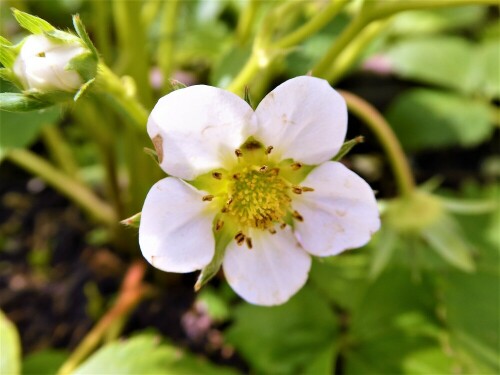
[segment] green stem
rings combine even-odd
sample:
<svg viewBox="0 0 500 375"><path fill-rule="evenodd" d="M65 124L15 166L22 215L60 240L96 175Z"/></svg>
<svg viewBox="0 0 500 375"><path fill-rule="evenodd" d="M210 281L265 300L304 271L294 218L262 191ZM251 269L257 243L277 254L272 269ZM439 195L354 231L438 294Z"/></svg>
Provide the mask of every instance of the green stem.
<svg viewBox="0 0 500 375"><path fill-rule="evenodd" d="M256 48L254 49L250 57L247 61L245 65L239 73L233 80L227 88L227 90L239 95L243 94L244 87L250 84L251 81L260 68L259 63L258 57Z"/></svg>
<svg viewBox="0 0 500 375"><path fill-rule="evenodd" d="M106 182L107 192L113 205L115 212L118 217L122 217L124 214L122 198L118 180L117 162L115 153L118 142L113 136L112 130L110 127L110 113L98 109L99 104L88 101L80 103L73 113L78 123L87 133L90 138L94 140L99 150L101 160L106 172Z"/></svg>
<svg viewBox="0 0 500 375"><path fill-rule="evenodd" d="M117 219L111 207L100 199L88 188L67 175L61 172L42 158L29 150L19 149L13 149L7 154L7 158L19 166L39 177L52 187L57 190L84 210L96 220L106 225L113 226L117 224Z"/></svg>
<svg viewBox="0 0 500 375"><path fill-rule="evenodd" d="M398 188L401 195L406 196L411 195L415 188L415 182L405 154L400 144L391 127L379 112L370 104L363 99L354 94L344 91L338 91L345 99L349 110L358 117L370 128L377 138L386 154L395 177Z"/></svg>
<svg viewBox="0 0 500 375"><path fill-rule="evenodd" d="M168 0L163 5L163 11L161 19L161 27L160 32L161 38L158 50L157 59L163 75L163 93L167 93L171 91L171 87L169 79L172 73L173 67L173 55L175 38L176 24L178 14L179 0Z"/></svg>
<svg viewBox="0 0 500 375"><path fill-rule="evenodd" d="M374 22L363 29L359 35L353 40L349 44L340 54L336 60L331 66L326 74L326 79L333 85L351 68L355 62L373 40L376 37L389 25L391 19L375 22Z"/></svg>
<svg viewBox="0 0 500 375"><path fill-rule="evenodd" d="M109 25L111 21L110 12L110 2L104 1L91 1L92 12L94 20L94 25L95 39L98 50L101 55L103 59L106 63L111 63L112 55L112 45L110 39L110 29Z"/></svg>
<svg viewBox="0 0 500 375"><path fill-rule="evenodd" d="M43 141L49 152L51 157L64 172L73 178L78 179L78 166L73 156L71 149L59 130L56 125L51 125L47 126L44 126L41 133Z"/></svg>
<svg viewBox="0 0 500 375"><path fill-rule="evenodd" d="M68 375L72 373L82 361L90 355L99 344L105 336L109 329L111 329L116 321L124 318L137 304L145 295L146 289L142 283L142 281L145 271L145 266L144 262L137 261L131 265L126 274L118 297L114 305L99 321L78 346L58 371L57 375Z"/></svg>
<svg viewBox="0 0 500 375"><path fill-rule="evenodd" d="M257 13L258 8L260 4L260 1L250 0L247 5L239 19L236 32L236 35L240 45L244 45L247 41L251 33L252 29L253 22Z"/></svg>
<svg viewBox="0 0 500 375"><path fill-rule="evenodd" d="M368 1L369 6L365 8L370 19L381 19L400 12L411 10L427 9L451 7L474 5L499 5L498 0L428 0L424 1L420 0L390 1Z"/></svg>
<svg viewBox="0 0 500 375"><path fill-rule="evenodd" d="M425 1L417 0L393 1L378 0L366 0L363 4L361 9L349 24L334 42L323 57L312 69L312 75L319 77L326 78L332 76L337 79L336 75L332 70L331 66L337 64L337 58L357 35L369 24L373 21L386 18L397 13L410 10L427 9L481 4L490 5L498 4L498 0L429 0Z"/></svg>
<svg viewBox="0 0 500 375"><path fill-rule="evenodd" d="M297 45L310 36L316 33L330 22L342 9L350 0L338 0L336 1L331 1L325 8L318 11L318 13L302 26L295 31L285 36L276 43L276 48L289 48Z"/></svg>
<svg viewBox="0 0 500 375"><path fill-rule="evenodd" d="M111 100L114 105L118 107L119 111L131 121L139 131L143 132L146 127L148 117L148 113L144 107L140 104L130 91L133 91L124 84L122 80L111 71L104 63L100 63L99 66L98 85L102 94L104 94L104 98Z"/></svg>
<svg viewBox="0 0 500 375"><path fill-rule="evenodd" d="M330 67L335 61L339 54L344 50L351 40L355 38L366 25L366 21L359 12L356 16L343 31L335 40L326 53L312 69L312 75L318 77L325 78Z"/></svg>
<svg viewBox="0 0 500 375"><path fill-rule="evenodd" d="M270 45L264 49L258 45L261 40L270 40L269 36L260 35L256 37L251 55L242 69L226 89L237 94L241 94L245 86L249 85L251 81L260 69L267 67L270 63L274 56L269 55L265 56L266 51L270 51L291 48L300 43L324 27L331 19L335 17L347 2L347 0L341 0L331 3L317 15L313 17L300 28ZM262 32L269 29L269 25L264 25Z"/></svg>
<svg viewBox="0 0 500 375"><path fill-rule="evenodd" d="M145 33L146 28L141 22L141 12L143 3L140 1L126 1L121 0L112 2L114 19L118 42L121 54L121 61L124 73L131 76L137 84L138 97L144 106L150 108L153 104L153 97L149 82L149 56L147 48L147 39Z"/></svg>

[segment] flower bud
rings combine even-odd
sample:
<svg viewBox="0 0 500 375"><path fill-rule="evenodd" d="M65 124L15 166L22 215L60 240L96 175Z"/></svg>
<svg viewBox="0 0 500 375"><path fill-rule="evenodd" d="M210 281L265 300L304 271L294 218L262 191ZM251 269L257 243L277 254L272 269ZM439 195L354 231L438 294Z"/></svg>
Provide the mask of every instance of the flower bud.
<svg viewBox="0 0 500 375"><path fill-rule="evenodd" d="M76 92L86 80L75 68L82 66L82 60L85 60L85 55L90 55L88 49L76 38L62 41L42 34L35 34L27 37L22 45L21 49L13 65L13 71L23 86L27 90L46 91L55 91ZM95 65L95 61L89 56L88 63ZM78 64L73 63L78 60Z"/></svg>

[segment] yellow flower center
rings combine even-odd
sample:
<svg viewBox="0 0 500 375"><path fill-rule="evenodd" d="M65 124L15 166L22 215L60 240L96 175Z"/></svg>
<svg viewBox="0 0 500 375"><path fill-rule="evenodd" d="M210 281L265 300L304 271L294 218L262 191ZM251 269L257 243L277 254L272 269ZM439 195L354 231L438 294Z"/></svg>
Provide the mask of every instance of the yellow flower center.
<svg viewBox="0 0 500 375"><path fill-rule="evenodd" d="M302 221L303 217L292 208L292 195L313 191L313 188L296 185L301 182L312 168L303 165L299 162L288 159L280 162L273 161L268 155L272 152L273 146L266 147L251 138L234 152L237 161L231 168L214 170L190 182L200 190L204 190L211 193L203 197L203 201L210 202L218 207L220 211L216 216L214 223L214 230L218 233L223 227L230 228L238 245L245 243L252 249L252 242L249 233L249 229L253 228L276 233L275 227L278 223L282 229L293 219Z"/></svg>
<svg viewBox="0 0 500 375"><path fill-rule="evenodd" d="M243 228L249 227L263 229L270 229L276 222L282 222L285 216L290 209L291 198L289 196L290 188L290 184L285 182L279 175L279 170L275 168L270 169L262 166L256 170L251 167L245 166L233 175L233 180L229 185L228 189L227 214L233 218Z"/></svg>

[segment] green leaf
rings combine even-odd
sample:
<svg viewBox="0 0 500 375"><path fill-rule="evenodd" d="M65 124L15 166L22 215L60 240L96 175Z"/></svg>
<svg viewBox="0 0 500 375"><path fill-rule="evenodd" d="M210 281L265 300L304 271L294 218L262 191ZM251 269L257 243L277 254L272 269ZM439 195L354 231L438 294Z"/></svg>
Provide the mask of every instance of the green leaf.
<svg viewBox="0 0 500 375"><path fill-rule="evenodd" d="M479 24L484 21L487 16L488 7L480 5L457 7L440 9L407 11L396 15L391 26L391 34L412 36L468 28L474 28Z"/></svg>
<svg viewBox="0 0 500 375"><path fill-rule="evenodd" d="M353 310L360 302L368 284L367 274L368 272L368 258L364 248L351 253L325 258L315 258L310 273L310 279L314 286L320 290L324 296L345 310Z"/></svg>
<svg viewBox="0 0 500 375"><path fill-rule="evenodd" d="M248 362L256 373L273 374L295 374L304 373L314 362L318 361L322 363L329 362L333 364L333 350L325 352L335 341L337 337L337 322L333 312L325 299L312 289L305 287L286 304L275 307L263 307L245 304L238 306L235 312L235 322L228 330L226 338ZM324 355L330 357L325 360Z"/></svg>
<svg viewBox="0 0 500 375"><path fill-rule="evenodd" d="M9 149L14 148L19 148L28 147L37 137L42 127L54 123L60 115L60 109L56 107L47 110L22 113L13 113L0 111L0 160L5 156Z"/></svg>
<svg viewBox="0 0 500 375"><path fill-rule="evenodd" d="M98 374L102 375L127 374L155 375L184 374L231 375L236 373L227 368L217 366L186 352L170 344L162 342L159 336L149 333L144 333L123 341L115 342L102 347L73 372L73 375L93 375Z"/></svg>
<svg viewBox="0 0 500 375"><path fill-rule="evenodd" d="M488 104L480 101L476 101L454 94L424 89L413 89L402 94L392 103L386 114L388 119L405 148L412 150L452 146L456 145L466 147L474 146L489 138L494 128L491 119L491 110Z"/></svg>
<svg viewBox="0 0 500 375"><path fill-rule="evenodd" d="M434 251L450 264L466 272L470 272L474 271L475 267L472 257L470 247L465 238L462 234L457 224L451 216L443 216L432 225L422 230L422 236L429 244Z"/></svg>
<svg viewBox="0 0 500 375"><path fill-rule="evenodd" d="M410 270L393 268L387 270L373 283L367 287L361 301L350 316L349 337L353 345L344 349L345 367L345 374L404 374L404 367L412 367L408 364L409 358L422 351L438 352L439 357L438 366L432 364L435 359L431 359L429 363L421 363L422 367L441 369L446 369L443 373L450 373L452 367L448 356L440 347L439 337L442 333L434 318L435 301L432 292L432 280L426 277L419 281L413 280Z"/></svg>
<svg viewBox="0 0 500 375"><path fill-rule="evenodd" d="M22 366L22 375L51 375L56 374L60 367L68 357L68 353L64 351L54 350L48 349L50 350L45 350L28 355L23 361Z"/></svg>
<svg viewBox="0 0 500 375"><path fill-rule="evenodd" d="M41 34L45 32L49 32L55 29L51 24L44 20L40 18L24 12L22 12L12 7L13 14L19 25L34 34Z"/></svg>
<svg viewBox="0 0 500 375"><path fill-rule="evenodd" d="M474 93L478 93L483 95L489 99L500 99L500 56L498 40L487 40L478 46L474 55L475 58L471 75L473 77L472 82L476 84L473 87Z"/></svg>
<svg viewBox="0 0 500 375"><path fill-rule="evenodd" d="M20 367L21 357L21 346L19 336L16 328L13 323L10 322L0 309L0 374L11 375L16 375L20 374L21 366Z"/></svg>
<svg viewBox="0 0 500 375"><path fill-rule="evenodd" d="M467 93L470 87L469 75L475 50L473 45L463 38L455 37L440 36L431 38L405 39L394 45L386 54L394 70L402 77L457 90Z"/></svg>

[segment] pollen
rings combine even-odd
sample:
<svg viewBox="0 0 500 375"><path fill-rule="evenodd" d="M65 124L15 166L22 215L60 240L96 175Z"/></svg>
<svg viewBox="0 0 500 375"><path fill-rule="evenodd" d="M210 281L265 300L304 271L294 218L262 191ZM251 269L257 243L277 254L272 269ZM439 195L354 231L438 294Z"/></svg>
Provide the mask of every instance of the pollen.
<svg viewBox="0 0 500 375"><path fill-rule="evenodd" d="M274 171L268 168L245 166L238 172L239 178L233 180L229 188L229 195L231 200L231 204L226 206L228 215L232 216L239 224L243 228L271 229L276 222L282 221L286 214L290 209L289 184L284 180Z"/></svg>

